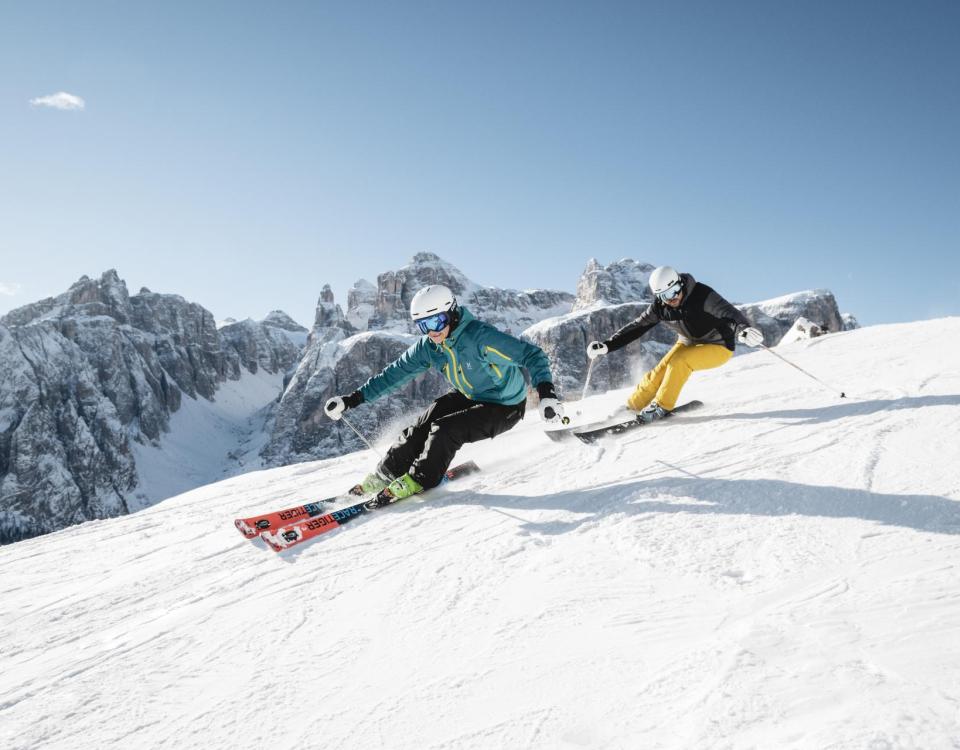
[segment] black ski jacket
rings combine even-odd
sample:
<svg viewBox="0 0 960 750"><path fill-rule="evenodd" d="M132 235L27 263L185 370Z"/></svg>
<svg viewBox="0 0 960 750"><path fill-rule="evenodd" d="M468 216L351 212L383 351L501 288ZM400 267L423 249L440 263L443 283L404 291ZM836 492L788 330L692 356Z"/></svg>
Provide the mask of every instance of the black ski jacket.
<svg viewBox="0 0 960 750"><path fill-rule="evenodd" d="M672 308L656 298L640 317L624 326L604 342L610 351L615 351L634 341L658 324L662 322L677 333L678 340L686 344L722 344L731 351L735 350L735 335L740 329L752 325L746 316L710 287L696 281L690 274L684 273L680 277L684 283L683 302L676 308Z"/></svg>

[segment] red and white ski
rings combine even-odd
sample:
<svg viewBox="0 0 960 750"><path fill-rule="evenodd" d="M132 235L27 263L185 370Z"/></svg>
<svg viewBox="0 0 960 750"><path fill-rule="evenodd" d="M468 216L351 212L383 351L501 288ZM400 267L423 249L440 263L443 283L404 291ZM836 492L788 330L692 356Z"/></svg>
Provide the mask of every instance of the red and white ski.
<svg viewBox="0 0 960 750"><path fill-rule="evenodd" d="M248 539L253 539L263 532L274 530L291 523L304 520L323 514L325 504L332 504L349 495L328 498L312 503L308 503L283 510L256 516L240 519L235 519L234 523L237 529Z"/></svg>
<svg viewBox="0 0 960 750"><path fill-rule="evenodd" d="M340 527L364 514L377 510L381 507L388 507L398 501L382 506L376 506L369 497L367 499L349 506L335 510L329 513L261 532L261 537L274 551L281 552L295 546ZM460 477L480 471L475 462L470 461L451 468L446 473L446 481L452 481Z"/></svg>

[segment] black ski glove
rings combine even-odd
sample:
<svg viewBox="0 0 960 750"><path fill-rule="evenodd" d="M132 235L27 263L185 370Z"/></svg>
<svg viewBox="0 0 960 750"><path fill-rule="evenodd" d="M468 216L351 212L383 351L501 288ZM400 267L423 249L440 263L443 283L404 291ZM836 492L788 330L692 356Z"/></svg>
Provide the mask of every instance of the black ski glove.
<svg viewBox="0 0 960 750"><path fill-rule="evenodd" d="M548 381L544 381L536 385L536 389L538 393L539 399L551 398L558 399L553 383Z"/></svg>
<svg viewBox="0 0 960 750"><path fill-rule="evenodd" d="M359 390L357 390L343 397L344 399L345 406L349 409L355 408L365 402L364 394Z"/></svg>

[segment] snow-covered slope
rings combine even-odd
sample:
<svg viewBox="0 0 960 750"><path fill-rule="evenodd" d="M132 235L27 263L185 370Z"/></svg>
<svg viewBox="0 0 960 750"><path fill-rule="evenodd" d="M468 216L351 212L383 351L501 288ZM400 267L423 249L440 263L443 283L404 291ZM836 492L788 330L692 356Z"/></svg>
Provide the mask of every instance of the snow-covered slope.
<svg viewBox="0 0 960 750"><path fill-rule="evenodd" d="M597 446L549 442L533 414L514 431L494 441L465 447L459 458L474 458L485 471L418 499L395 506L280 556L236 533L232 518L328 495L353 482L376 459L369 453L249 474L191 491L131 516L89 523L0 549L0 746L7 748L141 747L278 748L956 748L960 741L960 373L960 353L941 342L960 339L960 318L843 332L777 348L779 352L849 394L843 401L763 351L738 357L722 369L694 375L684 394L707 402L704 411ZM623 399L623 391L590 398L580 408L599 414Z"/></svg>

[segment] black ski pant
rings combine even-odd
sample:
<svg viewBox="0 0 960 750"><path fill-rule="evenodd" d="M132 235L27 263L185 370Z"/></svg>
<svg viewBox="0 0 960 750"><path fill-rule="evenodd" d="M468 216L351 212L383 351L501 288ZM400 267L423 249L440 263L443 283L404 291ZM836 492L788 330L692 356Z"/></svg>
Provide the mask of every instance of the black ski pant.
<svg viewBox="0 0 960 750"><path fill-rule="evenodd" d="M414 424L404 429L398 439L387 452L379 466L380 475L395 478L407 473L424 488L434 487L441 482L456 453L464 444L494 437L514 427L525 415L525 401L515 405L503 405L494 403L473 401L456 390L435 400Z"/></svg>

